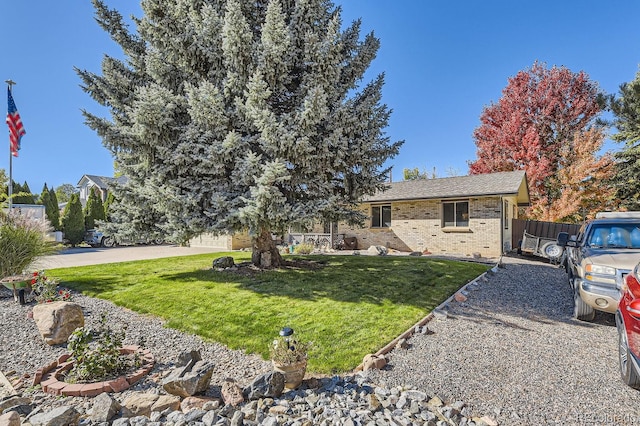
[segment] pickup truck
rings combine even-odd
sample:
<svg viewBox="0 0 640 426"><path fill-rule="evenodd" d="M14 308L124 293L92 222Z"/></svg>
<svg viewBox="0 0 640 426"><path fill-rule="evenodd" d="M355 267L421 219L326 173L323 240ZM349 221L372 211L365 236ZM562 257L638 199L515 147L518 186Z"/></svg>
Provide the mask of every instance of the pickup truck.
<svg viewBox="0 0 640 426"><path fill-rule="evenodd" d="M596 310L613 313L617 310L623 280L633 269L640 259L640 212L604 212L596 214L596 218L584 224L576 236L571 236L567 233L558 233L558 244L565 248L564 264L574 298L574 317L587 322L593 320Z"/></svg>

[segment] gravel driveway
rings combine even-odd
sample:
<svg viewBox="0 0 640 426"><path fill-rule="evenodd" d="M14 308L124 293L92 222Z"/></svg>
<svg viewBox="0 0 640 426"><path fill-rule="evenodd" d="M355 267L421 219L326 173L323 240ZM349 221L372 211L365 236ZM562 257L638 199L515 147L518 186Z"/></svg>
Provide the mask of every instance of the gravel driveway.
<svg viewBox="0 0 640 426"><path fill-rule="evenodd" d="M392 385L408 384L449 399L465 401L473 412L490 414L502 425L576 425L581 424L606 425L627 425L640 424L640 393L623 384L619 376L617 353L617 334L613 315L599 313L592 324L572 319L573 302L564 271L552 265L518 258L504 258L504 266L469 288L467 301L462 303L453 301L447 306L447 318L433 319L427 326L434 334L421 334L410 338L410 349L395 349L389 355L390 362L386 370L371 373L371 378L383 384Z"/></svg>

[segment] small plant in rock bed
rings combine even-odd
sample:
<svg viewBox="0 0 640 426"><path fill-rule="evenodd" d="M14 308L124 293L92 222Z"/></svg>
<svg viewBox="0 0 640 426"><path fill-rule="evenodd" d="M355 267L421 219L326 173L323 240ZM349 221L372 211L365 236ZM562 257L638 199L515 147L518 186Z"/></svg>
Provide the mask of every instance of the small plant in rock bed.
<svg viewBox="0 0 640 426"><path fill-rule="evenodd" d="M277 336L270 348L270 358L277 363L287 365L306 360L308 355L308 351L311 346L311 342L301 342L288 336Z"/></svg>
<svg viewBox="0 0 640 426"><path fill-rule="evenodd" d="M72 297L70 292L65 289L58 289L58 280L50 278L46 276L44 271L37 271L33 273L30 283L35 296L36 301L39 303L49 303L55 301L70 301Z"/></svg>
<svg viewBox="0 0 640 426"><path fill-rule="evenodd" d="M76 329L69 338L68 347L74 362L73 367L66 376L65 381L71 383L81 383L107 380L115 377L131 369L141 365L141 358L136 354L121 354L120 349L126 333L126 325L122 327L122 331L116 332L107 325L106 313L102 313L99 328L94 330L84 327Z"/></svg>

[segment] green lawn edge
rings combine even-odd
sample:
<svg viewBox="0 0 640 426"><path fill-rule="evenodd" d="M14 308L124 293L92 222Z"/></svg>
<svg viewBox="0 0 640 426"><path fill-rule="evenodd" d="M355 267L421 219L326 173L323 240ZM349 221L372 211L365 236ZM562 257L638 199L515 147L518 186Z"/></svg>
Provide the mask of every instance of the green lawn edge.
<svg viewBox="0 0 640 426"><path fill-rule="evenodd" d="M314 269L290 268L266 271L251 275L212 270L212 260L222 256L232 256L237 263L250 261L249 252L229 252L55 269L47 270L48 275L60 280L60 284L89 296L104 299L142 314L150 314L165 320L165 326L200 336L205 341L218 342L230 348L258 354L267 360L270 343L281 328L287 326L294 329L298 338L314 343L309 355L308 372L333 375L353 370L366 354L376 352L424 317L463 286L488 270L491 266L484 264L423 257L397 256L360 256L336 255L285 256L285 259L312 261L320 266Z"/></svg>

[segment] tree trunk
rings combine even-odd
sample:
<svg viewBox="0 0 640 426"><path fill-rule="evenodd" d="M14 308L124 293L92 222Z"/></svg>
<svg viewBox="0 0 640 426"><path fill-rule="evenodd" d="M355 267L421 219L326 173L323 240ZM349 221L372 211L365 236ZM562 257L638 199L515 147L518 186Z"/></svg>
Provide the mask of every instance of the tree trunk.
<svg viewBox="0 0 640 426"><path fill-rule="evenodd" d="M252 263L261 268L277 268L282 266L283 260L268 229L261 229L258 235L253 239Z"/></svg>

